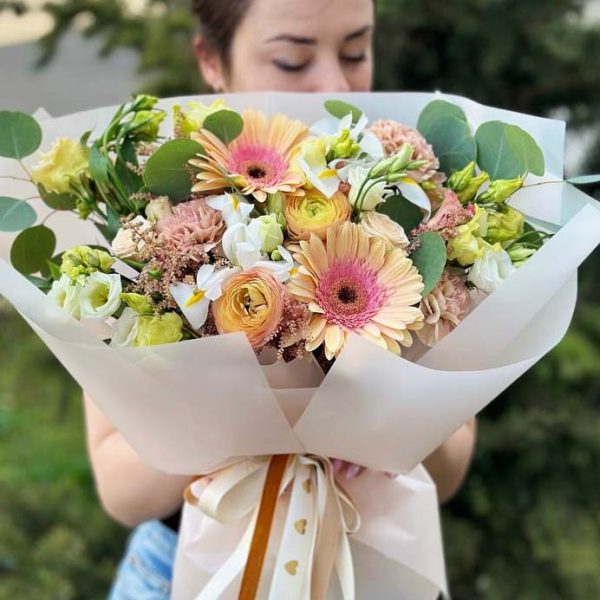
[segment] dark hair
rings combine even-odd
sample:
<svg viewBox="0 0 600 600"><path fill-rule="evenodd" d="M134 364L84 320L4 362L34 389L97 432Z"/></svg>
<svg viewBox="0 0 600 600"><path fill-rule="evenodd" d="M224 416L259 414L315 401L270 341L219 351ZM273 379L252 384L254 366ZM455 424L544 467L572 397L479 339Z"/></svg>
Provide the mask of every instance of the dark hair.
<svg viewBox="0 0 600 600"><path fill-rule="evenodd" d="M218 53L227 68L230 63L230 54L233 38L250 5L252 0L192 0L193 11L199 19L200 25L200 32L210 46Z"/></svg>

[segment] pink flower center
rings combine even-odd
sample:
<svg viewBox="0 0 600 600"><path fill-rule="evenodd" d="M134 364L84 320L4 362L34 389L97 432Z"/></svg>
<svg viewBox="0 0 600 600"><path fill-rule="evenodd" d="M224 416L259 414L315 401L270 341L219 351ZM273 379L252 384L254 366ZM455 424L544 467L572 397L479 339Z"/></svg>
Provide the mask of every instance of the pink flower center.
<svg viewBox="0 0 600 600"><path fill-rule="evenodd" d="M316 299L318 304L324 311L324 316L327 321L349 330L359 329L372 320L385 303L387 296L386 288L379 283L376 273L363 261L342 260L335 263L321 276L316 292Z"/></svg>
<svg viewBox="0 0 600 600"><path fill-rule="evenodd" d="M230 172L236 173L241 175L248 179L252 185L259 187L269 187L280 183L284 178L289 168L288 163L282 155L276 151L267 147L254 145L256 146L241 146L233 150L230 156L227 167Z"/></svg>

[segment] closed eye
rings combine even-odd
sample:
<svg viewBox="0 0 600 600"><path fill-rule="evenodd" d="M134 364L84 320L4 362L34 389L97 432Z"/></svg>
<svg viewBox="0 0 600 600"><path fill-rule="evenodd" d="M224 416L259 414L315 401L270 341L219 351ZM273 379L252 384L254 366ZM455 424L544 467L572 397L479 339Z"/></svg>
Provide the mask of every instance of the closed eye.
<svg viewBox="0 0 600 600"><path fill-rule="evenodd" d="M307 62L299 64L286 63L286 62L278 60L274 60L273 63L276 67L283 71L288 72L300 72L306 68L309 63Z"/></svg>
<svg viewBox="0 0 600 600"><path fill-rule="evenodd" d="M367 57L365 53L362 54L358 55L353 55L343 56L342 55L341 60L348 63L355 64L361 63L365 61Z"/></svg>

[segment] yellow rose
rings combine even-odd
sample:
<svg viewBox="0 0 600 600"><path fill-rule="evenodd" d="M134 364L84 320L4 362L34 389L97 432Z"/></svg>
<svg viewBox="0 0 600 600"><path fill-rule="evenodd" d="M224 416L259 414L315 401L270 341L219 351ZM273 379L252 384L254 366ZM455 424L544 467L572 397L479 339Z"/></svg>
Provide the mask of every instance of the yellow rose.
<svg viewBox="0 0 600 600"><path fill-rule="evenodd" d="M32 178L36 185L41 185L46 191L59 194L68 193L73 191L72 187L78 183L81 179L89 177L88 150L78 141L66 138L59 138L49 152L42 154L40 162L32 171Z"/></svg>
<svg viewBox="0 0 600 600"><path fill-rule="evenodd" d="M449 240L447 248L449 260L456 260L460 265L465 267L473 264L484 249L490 246L483 238L487 233L488 227L488 214L486 210L477 204L475 207L475 215L471 221L457 228L457 235Z"/></svg>
<svg viewBox="0 0 600 600"><path fill-rule="evenodd" d="M317 190L310 190L303 196L287 196L284 208L284 213L290 239L294 241L303 240L308 240L312 232L321 239L325 241L327 229L332 225L349 220L351 213L351 206L346 196L340 192L336 192L330 199Z"/></svg>
<svg viewBox="0 0 600 600"><path fill-rule="evenodd" d="M503 242L516 239L524 232L524 215L519 211L505 205L502 210L502 212L490 211L488 219L488 229L486 239L492 243L499 242Z"/></svg>
<svg viewBox="0 0 600 600"><path fill-rule="evenodd" d="M228 280L223 289L221 297L212 303L212 310L217 330L222 334L236 332L245 332L253 348L257 349L261 347L274 336L281 322L284 307L285 289L268 271L258 268L236 274Z"/></svg>
<svg viewBox="0 0 600 600"><path fill-rule="evenodd" d="M158 345L179 342L182 337L182 331L183 323L181 318L177 313L169 312L159 316L138 316L133 345L138 347Z"/></svg>

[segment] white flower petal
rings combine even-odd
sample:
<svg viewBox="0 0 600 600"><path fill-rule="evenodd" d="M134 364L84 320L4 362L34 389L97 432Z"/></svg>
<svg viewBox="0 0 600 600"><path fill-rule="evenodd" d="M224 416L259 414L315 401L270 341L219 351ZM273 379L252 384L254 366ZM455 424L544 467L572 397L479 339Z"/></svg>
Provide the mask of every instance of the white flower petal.
<svg viewBox="0 0 600 600"><path fill-rule="evenodd" d="M409 178L406 178L397 184L404 198L413 204L425 211L424 221L429 220L431 213L431 203L427 195L418 183Z"/></svg>

